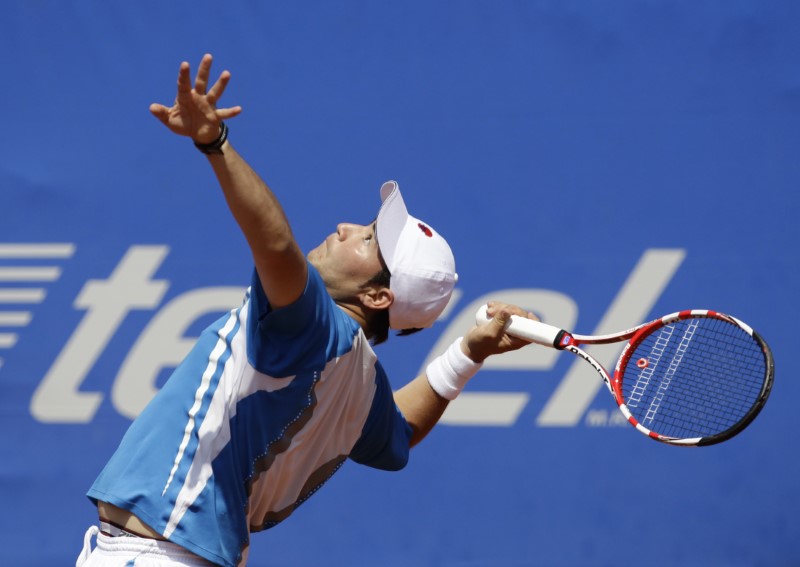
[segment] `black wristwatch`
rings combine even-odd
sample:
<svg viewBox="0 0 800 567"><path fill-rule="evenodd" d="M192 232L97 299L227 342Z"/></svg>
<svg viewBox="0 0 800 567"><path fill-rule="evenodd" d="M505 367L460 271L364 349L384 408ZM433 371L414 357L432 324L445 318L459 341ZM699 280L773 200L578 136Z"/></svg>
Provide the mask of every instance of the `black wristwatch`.
<svg viewBox="0 0 800 567"><path fill-rule="evenodd" d="M223 154L222 147L228 136L228 127L224 122L220 122L220 126L221 128L220 133L217 139L209 143L205 144L194 142L194 144L198 150L207 155L216 154Z"/></svg>

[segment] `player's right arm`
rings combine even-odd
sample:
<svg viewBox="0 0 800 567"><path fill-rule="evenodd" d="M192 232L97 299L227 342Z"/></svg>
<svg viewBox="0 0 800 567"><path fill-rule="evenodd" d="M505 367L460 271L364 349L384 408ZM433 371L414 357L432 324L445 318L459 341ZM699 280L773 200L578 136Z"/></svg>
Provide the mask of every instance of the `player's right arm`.
<svg viewBox="0 0 800 567"><path fill-rule="evenodd" d="M472 327L458 345L464 357L472 364L481 365L487 357L519 349L530 343L505 333L506 324L512 315L535 319L534 315L526 312L517 306L492 301L489 308L493 320L490 324ZM410 443L412 447L424 439L438 422L450 402L434 390L429 376L423 373L394 393L394 400L412 430Z"/></svg>
<svg viewBox="0 0 800 567"><path fill-rule="evenodd" d="M282 207L271 190L230 144L227 140L222 147L223 153L208 156L231 211L249 244L260 280L273 308L289 305L302 294L307 278L307 266L305 258L294 237ZM189 63L183 62L180 66L176 101L171 108L156 103L150 106L151 112L174 133L192 138L195 142L206 144L215 141L220 134L221 122L239 114L242 107L217 108L216 103L223 94L231 75L225 70L214 85L207 90L212 57L206 54L201 61L193 86L190 78Z"/></svg>

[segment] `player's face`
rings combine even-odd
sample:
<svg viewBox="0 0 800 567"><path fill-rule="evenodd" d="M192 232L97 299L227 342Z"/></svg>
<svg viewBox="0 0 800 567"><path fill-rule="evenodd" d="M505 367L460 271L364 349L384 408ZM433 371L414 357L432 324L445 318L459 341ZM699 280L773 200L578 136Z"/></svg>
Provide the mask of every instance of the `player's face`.
<svg viewBox="0 0 800 567"><path fill-rule="evenodd" d="M382 269L375 232L375 222L368 225L362 225L343 223L338 225L336 232L327 237L320 245L308 254L308 260L320 273L332 295L357 293L363 285Z"/></svg>

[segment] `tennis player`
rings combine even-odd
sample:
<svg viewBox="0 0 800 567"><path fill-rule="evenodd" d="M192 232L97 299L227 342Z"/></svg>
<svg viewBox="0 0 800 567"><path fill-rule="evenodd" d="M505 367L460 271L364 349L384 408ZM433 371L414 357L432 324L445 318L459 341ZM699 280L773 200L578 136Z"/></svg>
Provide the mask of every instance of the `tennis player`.
<svg viewBox="0 0 800 567"><path fill-rule="evenodd" d="M398 470L406 465L410 448L424 438L486 357L519 348L527 343L504 334L504 326L511 314L527 315L515 306L492 304L493 324L473 328L427 367L427 371L394 393L372 346L386 339L390 328L406 333L431 326L446 306L456 282L454 257L446 241L428 224L410 215L395 181L380 187L382 203L375 222L365 225L343 224L306 256L301 252L276 196L231 146L225 121L239 114L241 107L216 108L231 75L226 71L207 89L212 57L204 56L192 85L188 62L180 65L177 97L172 107L154 104L150 111L174 133L189 137L208 158L232 212L251 249L256 268L242 304L209 326L151 403L132 424L118 448L87 493L99 512L99 524L88 529L77 566L238 566L246 564L251 534L277 525L320 488L348 459L377 469Z"/></svg>

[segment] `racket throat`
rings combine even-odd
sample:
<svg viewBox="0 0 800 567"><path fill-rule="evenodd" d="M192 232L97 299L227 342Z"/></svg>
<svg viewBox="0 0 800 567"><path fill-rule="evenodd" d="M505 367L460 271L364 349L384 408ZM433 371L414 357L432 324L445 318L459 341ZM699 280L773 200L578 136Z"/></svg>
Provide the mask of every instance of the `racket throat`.
<svg viewBox="0 0 800 567"><path fill-rule="evenodd" d="M573 336L568 332L564 330L560 330L556 335L552 346L558 350L562 350L566 348L575 344L575 340Z"/></svg>

